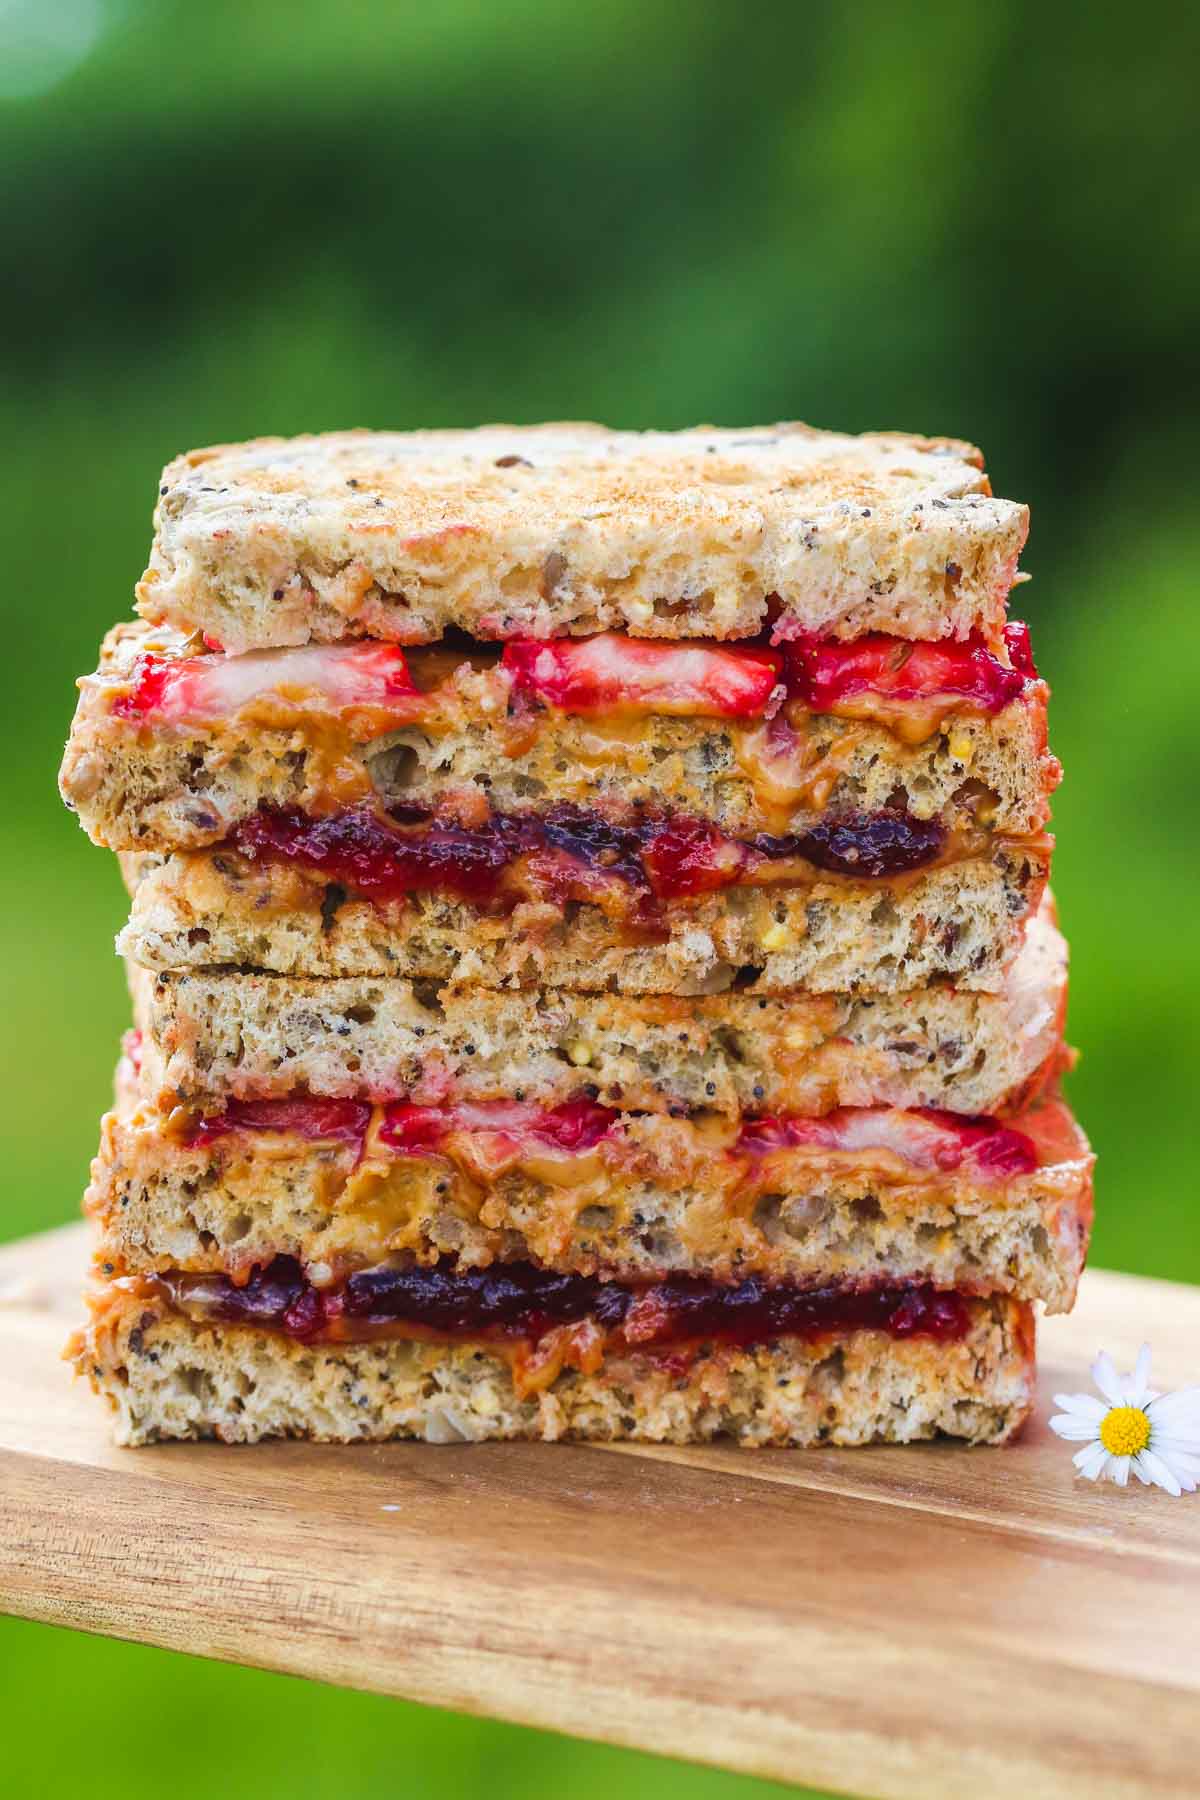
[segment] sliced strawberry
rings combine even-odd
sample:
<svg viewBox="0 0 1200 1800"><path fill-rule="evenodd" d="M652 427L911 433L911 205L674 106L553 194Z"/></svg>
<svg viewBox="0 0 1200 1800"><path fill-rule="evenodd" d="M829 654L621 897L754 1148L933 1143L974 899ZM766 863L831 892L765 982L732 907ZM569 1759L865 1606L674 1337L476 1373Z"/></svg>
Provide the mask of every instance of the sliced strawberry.
<svg viewBox="0 0 1200 1800"><path fill-rule="evenodd" d="M365 1139L372 1112L371 1104L344 1100L296 1098L252 1102L230 1101L222 1113L202 1118L192 1130L190 1142L201 1145L234 1132L288 1134L314 1142L340 1141L361 1146Z"/></svg>
<svg viewBox="0 0 1200 1800"><path fill-rule="evenodd" d="M401 1153L435 1152L449 1135L483 1133L502 1136L517 1149L529 1143L573 1153L592 1148L606 1134L619 1116L616 1112L583 1098L549 1109L530 1104L504 1101L454 1104L441 1107L420 1106L403 1103L388 1106L378 1135L384 1144Z"/></svg>
<svg viewBox="0 0 1200 1800"><path fill-rule="evenodd" d="M111 712L117 717L134 720L143 719L158 711L162 704L170 673L175 665L166 659L149 653L137 658L133 666L129 690L117 692L111 703Z"/></svg>
<svg viewBox="0 0 1200 1800"><path fill-rule="evenodd" d="M760 1155L783 1149L813 1149L854 1154L876 1150L890 1151L919 1171L952 1173L964 1166L983 1181L1031 1173L1040 1165L1037 1150L1031 1138L986 1116L967 1117L932 1108L911 1109L870 1107L838 1109L816 1120L788 1116L747 1121L735 1146L739 1152Z"/></svg>
<svg viewBox="0 0 1200 1800"><path fill-rule="evenodd" d="M165 724L205 724L231 717L251 701L275 694L285 699L315 693L335 709L383 708L420 699L401 650L395 645L365 641L361 643L254 652L235 657L216 655L171 658L148 652L135 659L130 689L115 696L111 709L116 716L137 721L152 717Z"/></svg>
<svg viewBox="0 0 1200 1800"><path fill-rule="evenodd" d="M513 640L505 645L501 665L511 673L516 690L571 714L618 711L712 717L761 717L781 676L784 656L777 650L747 645L679 644L632 639L618 633L605 633L583 639Z"/></svg>
<svg viewBox="0 0 1200 1800"><path fill-rule="evenodd" d="M1025 622L1014 621L1005 626L1003 636L1013 668L1031 680L1039 679L1032 652L1029 626Z"/></svg>
<svg viewBox="0 0 1200 1800"><path fill-rule="evenodd" d="M789 697L816 712L835 713L839 704L865 693L896 703L948 700L966 701L992 714L1012 702L1036 675L1030 651L1028 628L1019 624L1006 627L1005 640L1014 666L1006 667L986 646L978 633L963 641L914 642L878 633L844 643L810 637L794 640L786 646Z"/></svg>

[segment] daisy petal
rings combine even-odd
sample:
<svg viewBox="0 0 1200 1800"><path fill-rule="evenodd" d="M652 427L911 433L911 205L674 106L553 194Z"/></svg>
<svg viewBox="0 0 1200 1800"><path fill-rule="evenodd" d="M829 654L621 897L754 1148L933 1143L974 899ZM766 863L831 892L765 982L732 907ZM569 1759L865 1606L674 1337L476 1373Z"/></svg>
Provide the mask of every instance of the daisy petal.
<svg viewBox="0 0 1200 1800"><path fill-rule="evenodd" d="M1144 1485L1151 1485L1151 1476L1143 1469L1139 1456L1135 1456L1132 1460L1132 1466L1133 1472L1139 1481Z"/></svg>
<svg viewBox="0 0 1200 1800"><path fill-rule="evenodd" d="M1108 1354L1102 1350L1093 1363L1091 1370L1093 1381L1110 1406L1117 1407L1126 1404L1123 1385Z"/></svg>
<svg viewBox="0 0 1200 1800"><path fill-rule="evenodd" d="M1200 1447L1195 1440L1175 1437L1170 1434L1153 1430L1149 1446L1158 1453L1170 1458L1173 1463L1178 1462L1194 1465L1200 1469Z"/></svg>
<svg viewBox="0 0 1200 1800"><path fill-rule="evenodd" d="M1098 1478L1108 1459L1107 1453L1101 1443L1094 1441L1075 1453L1072 1460L1079 1473L1087 1479L1094 1481Z"/></svg>
<svg viewBox="0 0 1200 1800"><path fill-rule="evenodd" d="M1091 1421L1098 1425L1108 1408L1104 1402L1093 1395L1085 1394L1068 1395L1058 1394L1053 1397L1055 1405L1061 1408L1063 1412Z"/></svg>
<svg viewBox="0 0 1200 1800"><path fill-rule="evenodd" d="M1200 1457L1175 1450L1153 1438L1149 1447L1152 1452L1159 1457L1172 1472L1183 1489L1190 1492L1195 1490L1200 1474Z"/></svg>
<svg viewBox="0 0 1200 1800"><path fill-rule="evenodd" d="M1155 1428L1161 1427L1182 1436L1195 1437L1200 1442L1200 1387L1190 1387L1159 1396L1149 1403L1146 1410Z"/></svg>
<svg viewBox="0 0 1200 1800"><path fill-rule="evenodd" d="M1131 1458L1127 1455L1113 1458L1114 1466L1112 1473L1112 1478L1117 1485L1123 1488L1127 1485L1130 1471Z"/></svg>
<svg viewBox="0 0 1200 1800"><path fill-rule="evenodd" d="M1151 1352L1149 1344L1143 1344L1140 1348L1135 1367L1131 1375L1124 1377L1122 1382L1126 1403L1139 1407L1145 1404L1149 1396L1149 1380L1151 1361Z"/></svg>
<svg viewBox="0 0 1200 1800"><path fill-rule="evenodd" d="M1138 1458L1151 1480L1175 1497L1180 1497L1181 1487L1175 1476L1165 1462L1148 1448L1138 1452Z"/></svg>
<svg viewBox="0 0 1200 1800"><path fill-rule="evenodd" d="M1066 1440L1082 1442L1095 1440L1097 1436L1097 1423L1067 1414L1055 1414L1048 1422L1052 1430L1060 1437Z"/></svg>

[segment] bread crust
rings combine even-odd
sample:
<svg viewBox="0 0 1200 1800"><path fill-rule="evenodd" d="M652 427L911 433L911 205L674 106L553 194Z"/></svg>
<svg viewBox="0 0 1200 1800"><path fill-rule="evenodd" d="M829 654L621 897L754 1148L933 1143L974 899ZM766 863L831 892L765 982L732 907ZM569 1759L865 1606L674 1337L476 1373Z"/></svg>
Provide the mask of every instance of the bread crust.
<svg viewBox="0 0 1200 1800"><path fill-rule="evenodd" d="M595 424L497 425L466 432L340 433L209 447L176 458L162 474L150 563L137 589L138 610L152 622L205 631L231 651L369 635L405 642L433 641L454 626L480 638L574 635L612 628L660 638L754 636L772 619L782 635L807 631L847 638L876 629L919 640L978 631L998 643L1007 596L1029 525L1026 507L992 497L979 451L955 440L882 433L853 437L788 423L744 430L701 429L676 433L614 432Z"/></svg>
<svg viewBox="0 0 1200 1800"><path fill-rule="evenodd" d="M973 992L999 992L1047 884L1051 844L1044 840L995 842L990 855L891 880L864 882L821 876L805 887L731 888L671 903L659 939L636 939L592 905L520 906L508 917L485 917L464 903L433 894L377 905L332 894L324 881L297 868L255 862L226 851L120 858L133 901L129 923L117 940L119 952L153 970L224 966L311 977L399 975L463 986L573 988L580 991L690 996L739 988L755 996L794 993L901 993L942 979Z"/></svg>
<svg viewBox="0 0 1200 1800"><path fill-rule="evenodd" d="M971 1301L972 1323L966 1338L948 1343L864 1331L810 1342L792 1337L751 1349L704 1345L688 1358L640 1353L608 1358L594 1375L566 1369L539 1392L518 1394L509 1361L486 1345L393 1341L314 1348L245 1327L197 1325L155 1302L108 1293L67 1350L77 1369L110 1404L117 1444L140 1445L172 1439L218 1438L231 1444L278 1436L340 1442L417 1437L436 1444L519 1438L688 1443L724 1437L746 1447L912 1442L943 1435L975 1443L1001 1443L1017 1432L1031 1408L1034 1391L1034 1320L1028 1305L1001 1298Z"/></svg>

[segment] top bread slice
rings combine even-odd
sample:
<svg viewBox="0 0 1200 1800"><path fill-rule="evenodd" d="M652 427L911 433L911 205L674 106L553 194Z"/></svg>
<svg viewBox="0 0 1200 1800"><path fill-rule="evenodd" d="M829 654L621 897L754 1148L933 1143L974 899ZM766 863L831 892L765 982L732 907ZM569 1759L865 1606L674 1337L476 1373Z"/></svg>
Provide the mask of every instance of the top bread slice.
<svg viewBox="0 0 1200 1800"><path fill-rule="evenodd" d="M736 430L707 427L677 433L612 431L594 423L408 433L345 432L213 447L179 456L163 472L150 565L138 586L138 609L151 622L202 631L229 652L367 635L408 643L433 641L454 627L484 639L578 635L612 628L657 638L745 638L769 625L782 638L810 632L847 639L878 630L913 639L961 638L976 630L996 642L1028 525L1027 507L993 497L979 451L964 442L887 433L844 436L795 423Z"/></svg>

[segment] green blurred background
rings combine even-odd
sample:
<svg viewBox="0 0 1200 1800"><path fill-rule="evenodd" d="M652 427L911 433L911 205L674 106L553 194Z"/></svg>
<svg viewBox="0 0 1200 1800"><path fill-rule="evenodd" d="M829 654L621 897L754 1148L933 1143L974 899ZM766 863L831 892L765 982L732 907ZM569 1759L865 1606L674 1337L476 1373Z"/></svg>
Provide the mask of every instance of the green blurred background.
<svg viewBox="0 0 1200 1800"><path fill-rule="evenodd" d="M74 1217L125 1008L110 939L124 912L114 866L89 847L53 792L73 688L143 567L159 466L183 447L263 432L598 417L619 425L748 424L792 417L849 429L885 426L968 436L985 445L996 490L1031 502L1035 521L1019 603L1055 691L1054 744L1065 762L1055 883L1074 948L1073 1037L1087 1049L1072 1092L1102 1156L1096 1262L1200 1281L1200 1228L1193 1207L1199 978L1195 812L1200 743L1193 441L1199 390L1196 9L1158 8L1148 30L1119 10L993 0L992 5L710 5L691 0L507 0L201 0L0 0L0 187L4 236L0 400L8 700L0 712L6 854L0 921L4 1133L2 1238ZM731 1798L758 1783L0 1620L0 1705L12 1791L55 1796L84 1779L94 1800L127 1793L129 1766L170 1718L208 1721L170 1761L175 1793L370 1799L392 1791L460 1800L558 1790ZM22 1730L53 1691L65 1699L53 1738Z"/></svg>

